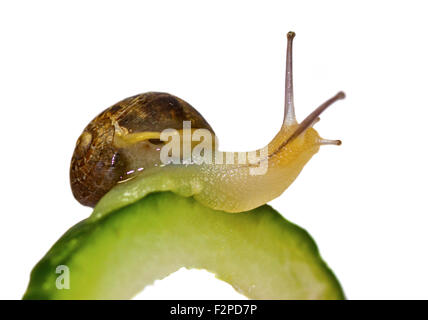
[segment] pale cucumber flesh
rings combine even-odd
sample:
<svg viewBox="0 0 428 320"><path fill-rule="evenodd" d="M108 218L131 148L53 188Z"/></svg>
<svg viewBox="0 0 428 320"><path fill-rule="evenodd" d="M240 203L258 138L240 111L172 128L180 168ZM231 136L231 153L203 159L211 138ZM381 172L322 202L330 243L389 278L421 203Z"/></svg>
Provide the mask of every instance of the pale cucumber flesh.
<svg viewBox="0 0 428 320"><path fill-rule="evenodd" d="M268 205L244 213L227 213L210 209L194 200L168 192L152 193L132 204L119 209L95 221L85 220L72 227L51 249L33 269L29 285L23 299L130 299L146 286L165 277L183 267L205 269L216 274L221 279L231 284L237 291L252 299L341 299L345 297L337 279L321 258L314 242L306 231L286 220ZM70 289L58 289L56 268L60 265L68 266L70 274Z"/></svg>

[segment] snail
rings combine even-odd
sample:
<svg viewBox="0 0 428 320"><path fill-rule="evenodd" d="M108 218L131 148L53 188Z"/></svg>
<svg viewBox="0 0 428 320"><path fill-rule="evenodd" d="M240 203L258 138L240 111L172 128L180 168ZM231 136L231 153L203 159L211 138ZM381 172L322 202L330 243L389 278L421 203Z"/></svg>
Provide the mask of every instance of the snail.
<svg viewBox="0 0 428 320"><path fill-rule="evenodd" d="M159 175L163 185L154 191L167 190L192 196L207 207L228 212L238 212L250 210L266 203L282 194L296 178L306 164L322 145L341 145L340 140L329 140L321 138L313 126L319 119L320 114L336 101L344 98L345 94L340 92L319 106L300 123L296 120L294 108L292 60L292 46L295 33L290 31L287 35L287 47L284 114L283 123L278 133L266 147L247 154L256 155L242 160L242 153L220 152L214 146L214 153L209 155L213 160L215 155L231 161L204 161L190 160L181 155L183 162L166 164L161 161L162 150L168 144L161 133L166 129L175 129L180 137L184 137L186 131L183 127L183 122L190 124L193 131L202 129L215 136L214 132L206 120L188 103L172 95L165 93L150 92L125 99L107 109L90 122L77 141L70 165L70 179L73 195L83 205L94 207L104 195L117 185L135 177L140 180ZM258 174L253 171L264 166L265 170Z"/></svg>

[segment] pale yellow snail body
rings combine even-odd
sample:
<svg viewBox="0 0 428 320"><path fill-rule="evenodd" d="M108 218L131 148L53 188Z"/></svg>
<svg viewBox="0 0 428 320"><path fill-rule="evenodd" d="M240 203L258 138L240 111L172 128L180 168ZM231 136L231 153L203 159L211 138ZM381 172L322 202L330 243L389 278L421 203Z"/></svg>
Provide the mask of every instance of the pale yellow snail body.
<svg viewBox="0 0 428 320"><path fill-rule="evenodd" d="M345 97L344 93L340 92L320 106L299 124L295 117L293 97L292 62L292 43L295 33L289 32L288 37L284 120L278 133L266 147L251 153L241 153L219 152L215 147L211 150L215 138L213 131L202 117L191 107L180 117L179 121L189 121L193 130L183 129L168 121L161 125L157 123L153 128L147 127L131 131L127 126L129 122L121 123L120 115L131 107L115 110L108 109L110 122L104 125L109 134L97 135L98 139L104 139L102 145L110 152L104 152L107 158L99 159L102 149L96 154L93 147L91 157L95 168L98 161L113 164L109 166L103 165L98 177L91 176L91 170L84 168L85 162L79 168L72 160L71 176L73 192L79 201L88 205L95 205L106 192L118 183L126 186L127 192L123 193L120 185L109 192L122 198L117 200L123 205L151 192L162 191L171 191L187 196L191 196L210 208L231 212L239 212L249 210L264 204L279 196L295 179L305 165L319 149L321 145L331 144L340 145L340 140L323 140L312 126L322 112L334 102ZM82 201L82 194L86 194L87 200L91 185L85 185L82 179L82 170L86 174L85 181L98 181L97 197L92 197L90 201ZM203 142L192 142L190 152L184 152L184 142L197 135ZM84 133L79 139L76 150L82 149L79 145L88 140L88 133ZM91 149L87 142L80 154L80 159L89 158L85 150ZM170 155L178 140L180 151L178 156ZM105 184L102 179L103 171L108 173L109 183ZM164 119L167 113L163 107L160 119ZM95 210L103 211L102 200ZM175 133L163 131L169 128L176 129ZM92 132L90 144L94 142L94 134ZM162 156L170 156L166 163ZM145 110L137 114L143 114L150 111ZM120 157L120 161L110 161ZM168 136L169 141L162 141ZM208 136L213 136L210 142Z"/></svg>

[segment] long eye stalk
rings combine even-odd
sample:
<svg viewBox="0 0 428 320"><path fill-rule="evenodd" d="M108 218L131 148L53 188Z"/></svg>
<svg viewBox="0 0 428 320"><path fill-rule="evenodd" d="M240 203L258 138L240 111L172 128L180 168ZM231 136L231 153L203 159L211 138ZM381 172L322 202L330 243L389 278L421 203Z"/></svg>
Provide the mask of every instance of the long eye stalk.
<svg viewBox="0 0 428 320"><path fill-rule="evenodd" d="M287 35L287 44L286 67L285 92L284 118L283 123L284 127L295 124L297 123L295 115L294 103L293 88L293 81L292 58L292 48L293 40L295 36L294 32L290 31Z"/></svg>
<svg viewBox="0 0 428 320"><path fill-rule="evenodd" d="M286 68L285 91L285 97L284 114L283 127L288 127L297 124L295 113L294 104L293 81L292 58L292 50L293 40L295 36L294 32L290 31L287 35L287 45ZM314 124L319 121L320 114L326 110L332 104L337 101L345 98L345 93L341 91L318 107L301 122L293 133L280 147L280 148L293 140ZM331 140L321 139L319 144L332 144L339 145L341 144L340 140Z"/></svg>

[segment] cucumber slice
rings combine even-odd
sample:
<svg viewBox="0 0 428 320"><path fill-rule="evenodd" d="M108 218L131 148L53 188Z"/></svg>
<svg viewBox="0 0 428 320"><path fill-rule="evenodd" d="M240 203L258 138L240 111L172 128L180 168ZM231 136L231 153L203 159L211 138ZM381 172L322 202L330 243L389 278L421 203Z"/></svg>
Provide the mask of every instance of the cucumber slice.
<svg viewBox="0 0 428 320"><path fill-rule="evenodd" d="M252 299L341 299L345 297L337 279L321 258L315 243L306 231L287 221L268 205L243 213L227 213L210 209L191 198L182 197L170 192L153 193L139 201L118 210L94 222L87 219L68 230L33 269L29 285L23 299L124 299L131 298L148 285L171 274L182 267L204 269L214 273L221 279L229 283L239 292ZM60 264L69 267L70 289L56 289L57 275L55 270Z"/></svg>

